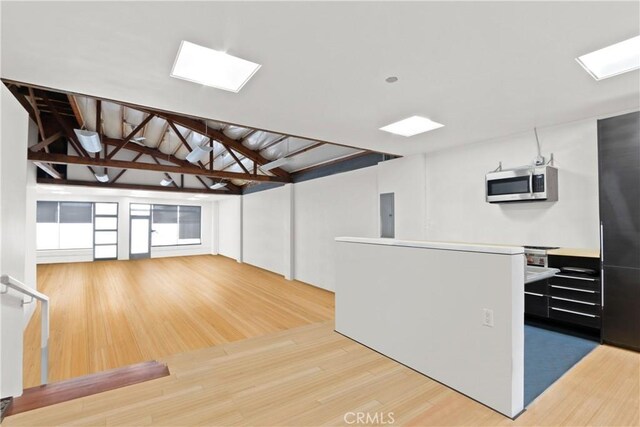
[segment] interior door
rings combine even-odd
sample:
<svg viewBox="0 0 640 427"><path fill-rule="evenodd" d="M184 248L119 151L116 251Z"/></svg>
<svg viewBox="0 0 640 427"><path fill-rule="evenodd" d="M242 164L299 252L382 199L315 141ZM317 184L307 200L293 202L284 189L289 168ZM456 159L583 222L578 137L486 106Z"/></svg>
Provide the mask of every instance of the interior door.
<svg viewBox="0 0 640 427"><path fill-rule="evenodd" d="M151 238L151 206L148 204L130 204L130 247L129 259L139 259L150 258Z"/></svg>

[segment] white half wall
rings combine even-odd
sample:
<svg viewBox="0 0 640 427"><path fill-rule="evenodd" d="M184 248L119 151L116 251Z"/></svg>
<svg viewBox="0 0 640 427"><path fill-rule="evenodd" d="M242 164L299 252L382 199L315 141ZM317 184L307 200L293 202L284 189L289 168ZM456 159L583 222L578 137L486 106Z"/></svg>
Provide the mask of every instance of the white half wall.
<svg viewBox="0 0 640 427"><path fill-rule="evenodd" d="M524 260L522 248L509 248L505 251L496 247L448 244L446 248L419 241L421 247L411 246L412 242L384 239L367 239L362 243L352 241L357 239L344 238L334 244L337 276L336 309L336 330L341 333L446 385L465 394L510 417L517 415L523 408L524 376ZM485 325L484 310L491 310L491 325Z"/></svg>
<svg viewBox="0 0 640 427"><path fill-rule="evenodd" d="M558 169L559 200L555 202L536 202L505 204L490 204L485 201L484 174L496 168L501 160L504 168L508 168L531 164L537 153L535 136L533 132L463 146L428 154L426 168L427 208L427 239L432 240L460 241L505 244L552 246L599 249L599 211L596 118L550 127L538 129L542 153L548 160L550 153L554 154L554 164Z"/></svg>

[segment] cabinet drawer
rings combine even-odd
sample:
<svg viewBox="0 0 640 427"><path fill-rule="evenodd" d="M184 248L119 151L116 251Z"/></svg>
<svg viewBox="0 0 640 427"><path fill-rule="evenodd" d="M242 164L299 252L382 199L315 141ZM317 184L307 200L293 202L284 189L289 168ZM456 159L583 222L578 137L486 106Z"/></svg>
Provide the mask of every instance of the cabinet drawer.
<svg viewBox="0 0 640 427"><path fill-rule="evenodd" d="M553 319L575 324L589 327L594 328L600 328L600 316L592 315L565 309L556 307L549 307L549 317Z"/></svg>
<svg viewBox="0 0 640 427"><path fill-rule="evenodd" d="M561 297L549 297L549 306L552 307L573 311L584 314L600 316L600 305L595 303L587 302Z"/></svg>
<svg viewBox="0 0 640 427"><path fill-rule="evenodd" d="M529 292L534 293L546 295L548 293L547 290L547 286L548 282L545 278L545 280L541 280L529 283L526 283L524 288L525 292Z"/></svg>
<svg viewBox="0 0 640 427"><path fill-rule="evenodd" d="M550 284L574 288L581 289L596 291L600 291L600 281L598 278L582 277L578 277L566 275L560 273L550 278Z"/></svg>
<svg viewBox="0 0 640 427"><path fill-rule="evenodd" d="M549 287L549 295L552 296L587 302L591 303L595 303L599 304L601 300L600 293L595 291L561 285L551 284Z"/></svg>
<svg viewBox="0 0 640 427"><path fill-rule="evenodd" d="M536 294L525 292L525 309L524 307L525 314L527 314L544 317L548 317L548 299L546 295L540 294Z"/></svg>

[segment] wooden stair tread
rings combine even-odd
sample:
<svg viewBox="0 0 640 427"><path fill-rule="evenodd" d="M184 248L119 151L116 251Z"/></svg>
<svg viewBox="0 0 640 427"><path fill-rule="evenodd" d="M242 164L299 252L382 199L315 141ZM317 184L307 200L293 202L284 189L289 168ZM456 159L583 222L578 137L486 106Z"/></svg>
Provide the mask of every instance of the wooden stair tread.
<svg viewBox="0 0 640 427"><path fill-rule="evenodd" d="M13 403L5 416L13 415L39 408L127 386L167 376L170 374L167 365L155 361L149 361L123 367L48 384L25 389L21 397L14 398Z"/></svg>

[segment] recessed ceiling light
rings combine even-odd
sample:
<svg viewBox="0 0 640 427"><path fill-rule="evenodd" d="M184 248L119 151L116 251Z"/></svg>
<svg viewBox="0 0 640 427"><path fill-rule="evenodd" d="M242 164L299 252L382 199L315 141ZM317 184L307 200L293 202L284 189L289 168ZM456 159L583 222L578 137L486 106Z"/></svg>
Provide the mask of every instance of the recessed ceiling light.
<svg viewBox="0 0 640 427"><path fill-rule="evenodd" d="M189 42L182 41L170 75L169 76L237 93L244 85L257 71L261 65L218 51Z"/></svg>
<svg viewBox="0 0 640 427"><path fill-rule="evenodd" d="M576 58L577 62L596 80L600 80L640 68L640 35L632 38L609 46Z"/></svg>
<svg viewBox="0 0 640 427"><path fill-rule="evenodd" d="M407 137L413 136L425 132L445 126L427 118L416 116L411 117L407 118L380 128L380 130Z"/></svg>
<svg viewBox="0 0 640 427"><path fill-rule="evenodd" d="M388 83L394 83L398 81L398 78L395 76L391 76L389 77L388 77L384 80Z"/></svg>

